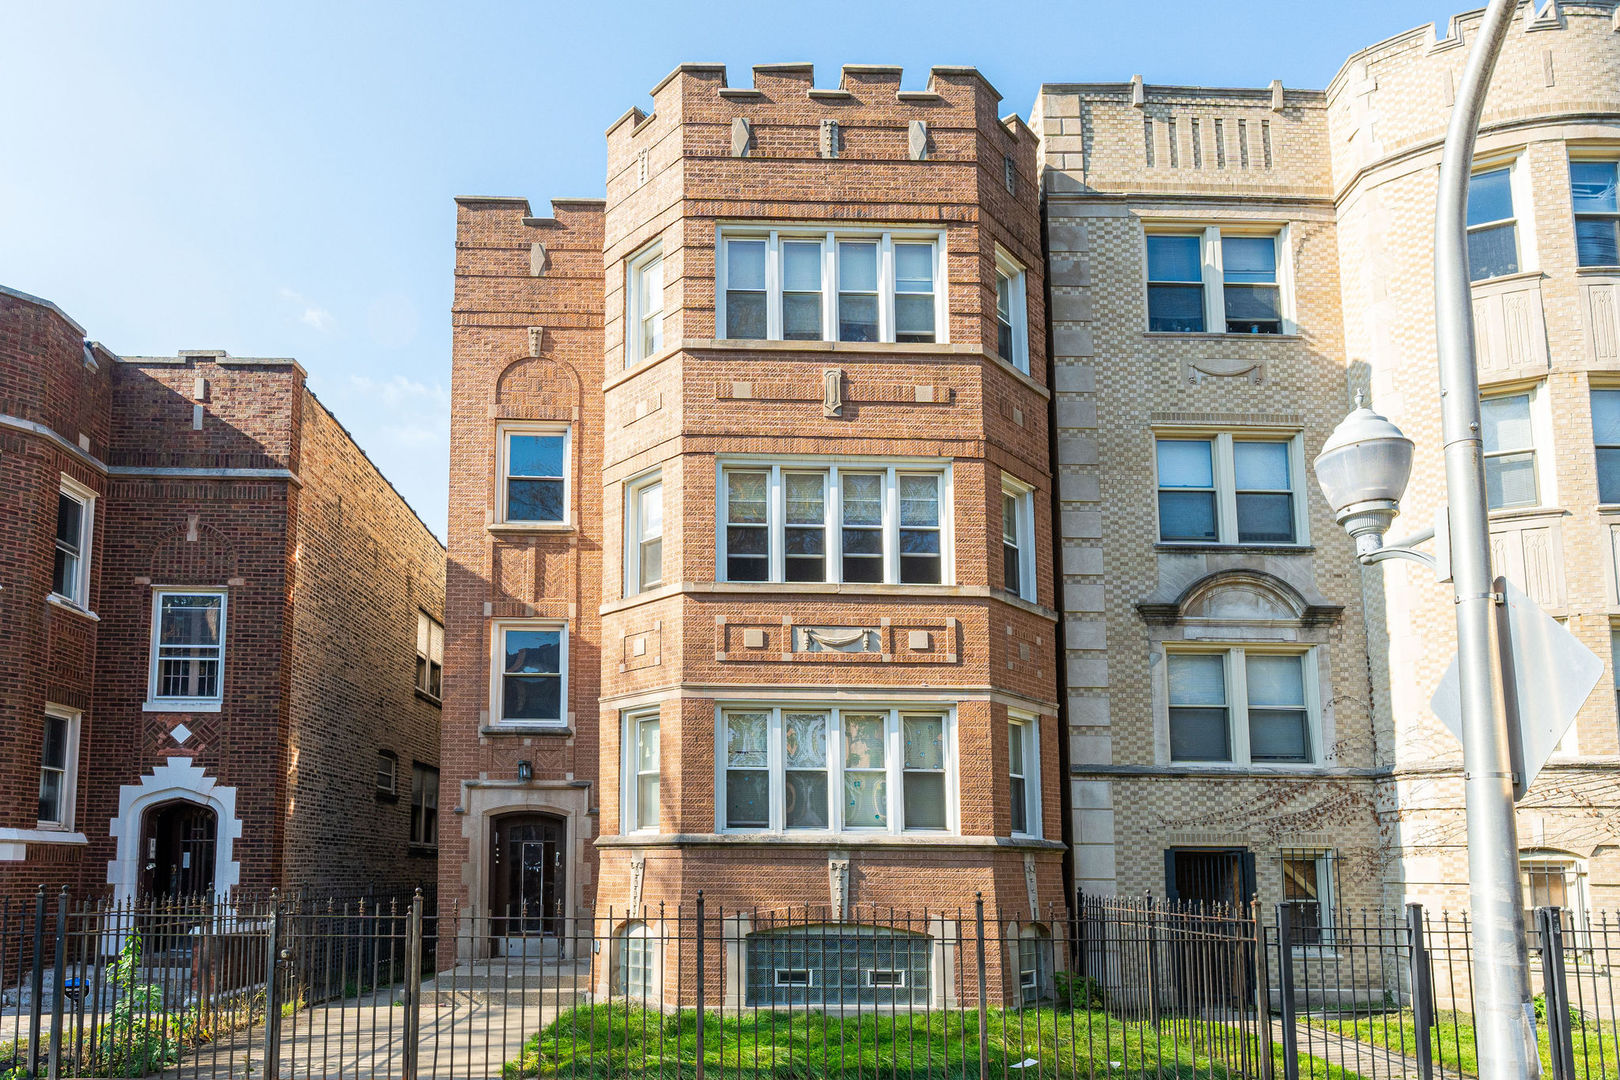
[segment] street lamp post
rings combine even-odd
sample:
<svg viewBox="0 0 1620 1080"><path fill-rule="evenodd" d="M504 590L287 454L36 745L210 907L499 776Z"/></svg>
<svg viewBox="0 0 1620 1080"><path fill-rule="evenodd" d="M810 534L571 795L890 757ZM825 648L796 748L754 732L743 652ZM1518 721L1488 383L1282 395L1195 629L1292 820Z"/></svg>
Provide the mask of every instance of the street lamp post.
<svg viewBox="0 0 1620 1080"><path fill-rule="evenodd" d="M1455 592L1474 969L1476 1046L1480 1080L1533 1080L1541 1075L1530 993L1514 814L1514 789L1497 626L1500 602L1491 565L1466 229L1468 186L1476 138L1488 84L1517 6L1517 0L1490 0L1468 57L1449 122L1439 175L1435 227L1435 296L1444 454L1448 497L1449 563ZM1319 483L1342 523L1356 539L1359 558L1367 565L1395 555L1433 562L1403 546L1381 547L1410 469L1411 443L1384 419L1360 407L1337 430L1316 462Z"/></svg>

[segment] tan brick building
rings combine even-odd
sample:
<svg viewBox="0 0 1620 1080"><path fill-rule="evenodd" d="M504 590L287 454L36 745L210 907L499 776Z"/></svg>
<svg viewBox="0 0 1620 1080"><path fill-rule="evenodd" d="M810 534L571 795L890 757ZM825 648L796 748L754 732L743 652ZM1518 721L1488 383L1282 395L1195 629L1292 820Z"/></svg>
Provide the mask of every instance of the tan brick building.
<svg viewBox="0 0 1620 1080"><path fill-rule="evenodd" d="M459 199L446 728L446 789L458 791L459 839L445 842L443 894L500 917L506 904L538 906L540 919L498 921L489 950L544 950L574 916L612 917L613 955L637 956L657 904L689 904L699 888L762 957L792 946L752 922L793 905L817 905L834 924L856 907L970 909L975 895L1034 935L1063 914L1045 319L1035 136L1021 121L997 117L998 95L974 69L933 68L926 91L901 91L899 68L845 67L835 88L817 87L808 65L756 66L751 88L730 87L722 67L683 64L654 88L652 113L633 108L609 128L606 202L553 202L554 218L535 218L522 200ZM799 990L766 982L733 956L727 999L766 1003ZM912 993L940 998L948 976L930 960L906 978Z"/></svg>
<svg viewBox="0 0 1620 1080"><path fill-rule="evenodd" d="M1418 442L1417 463L1396 534L1426 525L1443 494L1431 276L1434 187L1443 130L1477 12L1438 35L1426 26L1354 54L1324 92L1082 84L1044 85L1032 122L1042 139L1048 243L1075 879L1081 889L1206 899L1297 900L1318 919L1325 904L1465 901L1459 746L1428 710L1428 700L1454 650L1450 593L1404 564L1359 571L1307 468L1359 389ZM1497 566L1605 658L1620 614L1613 506L1620 497L1620 464L1602 448L1617 439L1615 166L1620 150L1620 13L1609 1L1522 5L1487 103L1470 205ZM1583 908L1616 900L1617 713L1612 681L1603 683L1519 815L1528 898Z"/></svg>
<svg viewBox="0 0 1620 1080"><path fill-rule="evenodd" d="M433 783L438 761L437 647L443 592L443 548L311 392L296 361L197 350L172 357L118 358L49 301L0 287L0 569L0 612L9 630L0 646L5 787L14 795L0 806L0 890L13 897L43 884L121 899L301 887L314 893L401 892L434 882Z"/></svg>

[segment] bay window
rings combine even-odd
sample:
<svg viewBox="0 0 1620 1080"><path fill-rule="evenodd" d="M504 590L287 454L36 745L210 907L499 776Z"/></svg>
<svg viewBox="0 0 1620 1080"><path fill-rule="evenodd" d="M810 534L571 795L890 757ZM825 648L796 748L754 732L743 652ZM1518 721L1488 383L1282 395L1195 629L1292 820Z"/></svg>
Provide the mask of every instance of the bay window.
<svg viewBox="0 0 1620 1080"><path fill-rule="evenodd" d="M1006 592L1031 602L1036 600L1034 563L1033 524L1033 491L1010 477L1004 476L1002 481L1003 587Z"/></svg>
<svg viewBox="0 0 1620 1080"><path fill-rule="evenodd" d="M1038 728L1034 717L1009 716L1009 802L1011 814L1011 832L1015 835L1039 836L1041 832Z"/></svg>
<svg viewBox="0 0 1620 1080"><path fill-rule="evenodd" d="M946 340L942 273L944 233L934 230L766 228L727 225L720 230L717 266L716 335L730 340L758 340L928 343Z"/></svg>
<svg viewBox="0 0 1620 1080"><path fill-rule="evenodd" d="M655 832L659 826L660 798L660 724L658 711L628 714L625 719L622 744L625 748L627 767L622 790L624 794L624 829Z"/></svg>
<svg viewBox="0 0 1620 1080"><path fill-rule="evenodd" d="M93 532L93 510L95 499L93 492L63 476L59 490L51 591L55 595L81 608L87 608L89 600L89 566Z"/></svg>
<svg viewBox="0 0 1620 1080"><path fill-rule="evenodd" d="M1024 268L998 248L996 254L995 282L996 286L997 355L1023 373L1029 373L1026 279Z"/></svg>
<svg viewBox="0 0 1620 1080"><path fill-rule="evenodd" d="M1317 759L1314 652L1277 652L1236 647L1167 652L1168 743L1172 763L1314 763Z"/></svg>
<svg viewBox="0 0 1620 1080"><path fill-rule="evenodd" d="M663 347L663 320L664 286L660 249L656 246L633 257L628 264L626 303L626 367L657 355Z"/></svg>
<svg viewBox="0 0 1620 1080"><path fill-rule="evenodd" d="M1570 162L1571 184L1578 262L1581 267L1612 267L1620 265L1620 203L1617 199L1617 181L1620 177L1620 162L1613 160L1576 160Z"/></svg>
<svg viewBox="0 0 1620 1080"><path fill-rule="evenodd" d="M1480 404L1481 426L1488 508L1494 510L1537 506L1541 504L1536 442L1536 425L1533 413L1535 391L1523 391L1482 397Z"/></svg>
<svg viewBox="0 0 1620 1080"><path fill-rule="evenodd" d="M626 484L625 592L627 596L650 590L662 584L663 495L660 475L652 474Z"/></svg>
<svg viewBox="0 0 1620 1080"><path fill-rule="evenodd" d="M939 584L947 583L949 466L868 464L819 465L808 462L721 465L720 560L725 582L783 582Z"/></svg>
<svg viewBox="0 0 1620 1080"><path fill-rule="evenodd" d="M717 827L730 831L939 832L951 830L954 770L949 711L925 708L788 706L740 706L721 709L718 725Z"/></svg>
<svg viewBox="0 0 1620 1080"><path fill-rule="evenodd" d="M1517 273L1521 267L1511 165L1474 172L1469 179L1467 215L1467 242L1471 281Z"/></svg>

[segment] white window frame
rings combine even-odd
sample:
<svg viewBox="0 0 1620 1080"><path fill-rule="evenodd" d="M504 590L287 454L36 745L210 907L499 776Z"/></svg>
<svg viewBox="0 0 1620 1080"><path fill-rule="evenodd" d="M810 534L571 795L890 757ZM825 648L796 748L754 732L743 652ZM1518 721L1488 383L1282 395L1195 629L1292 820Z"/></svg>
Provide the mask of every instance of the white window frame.
<svg viewBox="0 0 1620 1080"><path fill-rule="evenodd" d="M442 689L444 650L444 628L441 622L425 611L418 609L418 620L416 644L416 658L422 664L416 682L416 688L435 701L442 700ZM435 665L438 669L439 679L439 689L436 693L433 688ZM423 646L424 634L427 640L425 652Z"/></svg>
<svg viewBox="0 0 1620 1080"><path fill-rule="evenodd" d="M1620 157L1612 146L1608 147L1580 148L1572 147L1569 156L1569 163L1596 163L1612 165L1616 168L1617 178L1620 178ZM1620 219L1620 212L1577 212L1573 210L1573 179L1571 179L1571 228L1573 233L1581 219L1615 221ZM1605 264L1580 264L1577 238L1577 266L1589 270L1612 268ZM1620 201L1617 201L1617 211L1620 211Z"/></svg>
<svg viewBox="0 0 1620 1080"><path fill-rule="evenodd" d="M622 814L620 832L658 833L661 810L661 756L662 736L660 710L654 707L650 709L627 710L622 713L621 734L622 761L621 798ZM654 824L641 825L640 791L638 781L644 773L639 769L641 724L647 721L660 722L660 758L653 774L660 777L660 806L654 809Z"/></svg>
<svg viewBox="0 0 1620 1080"><path fill-rule="evenodd" d="M866 459L837 457L755 458L727 457L716 461L716 581L728 583L727 552L728 493L726 475L729 471L764 471L768 473L767 519L769 570L766 582L741 582L752 585L786 583L785 529L786 495L783 473L820 472L826 475L824 500L826 536L825 575L823 582L801 582L793 584L842 584L842 489L840 473L884 473L883 540L884 577L882 583L848 583L853 586L905 584L909 588L935 587L935 583L904 583L900 582L899 523L899 476L924 473L939 478L940 585L954 585L954 551L952 462L935 459Z"/></svg>
<svg viewBox="0 0 1620 1080"><path fill-rule="evenodd" d="M1488 282L1531 272L1539 268L1538 247L1534 227L1534 201L1533 178L1524 157L1523 147L1513 151L1474 160L1470 172L1470 180L1477 175L1504 169L1508 170L1513 217L1466 227L1465 232L1470 233L1477 230L1500 225L1510 221L1514 224L1518 253L1518 267L1514 273L1490 278L1472 279L1470 283L1475 286Z"/></svg>
<svg viewBox="0 0 1620 1080"><path fill-rule="evenodd" d="M1200 641L1165 643L1163 673L1160 682L1164 705L1157 711L1162 741L1161 763L1183 768L1214 769L1294 770L1319 768L1326 764L1322 701L1317 646L1301 646L1287 644ZM1253 761L1251 757L1246 666L1248 654L1298 656L1301 662L1310 758L1304 761ZM1172 753L1169 667L1173 656L1217 655L1223 657L1230 759L1217 761L1176 759Z"/></svg>
<svg viewBox="0 0 1620 1080"><path fill-rule="evenodd" d="M1003 580L1003 590L1033 604L1037 600L1034 531L1034 488L1005 473L1002 475L1001 490L1004 499L1009 496L1015 500L1015 525L1019 566L1019 588L1015 590L1007 589ZM1005 519L1003 525L1003 566L1005 561ZM1006 512L1003 500L1003 519Z"/></svg>
<svg viewBox="0 0 1620 1080"><path fill-rule="evenodd" d="M1308 502L1302 478L1307 476L1302 434L1297 431L1258 428L1250 429L1220 429L1155 427L1151 432L1150 458L1154 465L1154 500L1155 543L1164 546L1208 547L1212 544L1235 547L1284 548L1310 546ZM1294 522L1295 539L1291 542L1247 542L1239 540L1234 442L1270 442L1287 443ZM1216 541L1165 539L1159 515L1159 484L1157 443L1161 441L1210 441L1211 447L1216 509L1217 537Z"/></svg>
<svg viewBox="0 0 1620 1080"><path fill-rule="evenodd" d="M623 595L629 597L661 587L664 583L662 570L663 564L662 546L663 536L662 517L659 536L661 552L659 581L651 584L642 582L640 553L642 525L640 511L640 495L649 488L662 485L661 471L656 470L625 482L624 515L625 527L623 581Z"/></svg>
<svg viewBox="0 0 1620 1080"><path fill-rule="evenodd" d="M561 730L570 727L569 668L569 624L566 620L546 619L496 619L490 621L490 661L491 679L487 728L491 730ZM559 720L504 719L504 667L505 659L504 638L508 631L550 631L560 631L559 646Z"/></svg>
<svg viewBox="0 0 1620 1080"><path fill-rule="evenodd" d="M1480 393L1481 402L1491 398L1528 395L1532 443L1530 449L1534 456L1534 472L1538 489L1536 502L1529 505L1488 509L1490 514L1522 514L1558 505L1550 396L1546 391L1546 381L1538 381L1532 384L1493 386ZM1522 450L1493 452L1490 456L1506 453L1522 453Z"/></svg>
<svg viewBox="0 0 1620 1080"><path fill-rule="evenodd" d="M664 295L659 296L656 312L651 308L641 286L642 274L651 264L662 260L661 243L655 242L626 259L625 297L625 367L630 369L664 351L667 344L663 341ZM657 315L659 343L652 351L644 351L641 332L644 319L650 315ZM667 287L661 291L667 294Z"/></svg>
<svg viewBox="0 0 1620 1080"><path fill-rule="evenodd" d="M564 423L543 423L513 422L497 424L497 462L496 523L517 528L544 529L562 529L574 527L573 489L573 450L572 425ZM510 520L508 506L510 471L510 440L514 435L563 437L562 462L563 505L561 518L557 521Z"/></svg>
<svg viewBox="0 0 1620 1080"><path fill-rule="evenodd" d="M67 726L65 767L63 771L61 803L61 821L37 820L37 827L43 830L72 832L76 826L77 791L80 739L82 715L80 711L48 703L43 708L43 716L64 722ZM36 777L43 773L44 732L42 723L40 762Z"/></svg>
<svg viewBox="0 0 1620 1080"><path fill-rule="evenodd" d="M59 483L59 494L77 502L81 508L79 547L70 594L58 592L54 589L54 553L53 559L51 596L83 610L89 611L89 586L94 535L95 510L97 498L95 491L61 473ZM53 553L57 548L53 527Z"/></svg>
<svg viewBox="0 0 1620 1080"><path fill-rule="evenodd" d="M1141 262L1144 288L1143 328L1146 333L1184 335L1228 335L1224 291L1225 286L1221 236L1273 237L1276 245L1276 270L1280 324L1278 334L1232 334L1244 338L1286 337L1299 334L1295 311L1289 224L1260 222L1213 225L1153 221L1147 225L1143 234ZM1152 235L1179 236L1198 236L1200 243L1204 314L1204 331L1151 331L1151 315L1147 289L1152 280L1149 275L1146 238Z"/></svg>
<svg viewBox="0 0 1620 1080"><path fill-rule="evenodd" d="M725 244L728 239L765 240L766 340L783 341L782 314L783 283L781 241L797 239L822 241L822 341L838 341L838 283L837 243L840 239L878 242L878 342L847 343L860 346L895 343L894 279L893 243L929 243L933 245L934 316L935 332L933 345L949 344L949 290L946 230L909 227L858 227L793 223L768 224L722 224L717 226L715 272L715 338L729 341L726 334L727 254Z"/></svg>
<svg viewBox="0 0 1620 1080"><path fill-rule="evenodd" d="M1301 904L1308 901L1290 901L1286 899L1287 882L1284 864L1290 861L1312 861L1315 865L1318 888L1319 938L1317 942L1294 942L1295 949L1331 949L1335 944L1335 894L1336 884L1334 867L1335 857L1332 850L1305 848L1283 848L1279 854L1280 894L1283 903Z"/></svg>
<svg viewBox="0 0 1620 1080"><path fill-rule="evenodd" d="M1011 836L1023 838L1041 838L1043 834L1041 785L1040 730L1038 718L1030 714L1008 713L1008 729L1015 726L1023 728L1024 760L1021 764L1025 790L1025 807L1026 829L1022 831L1012 830ZM1009 778L1012 774L1013 766L1010 755L1010 733L1009 729Z"/></svg>
<svg viewBox="0 0 1620 1080"><path fill-rule="evenodd" d="M955 708L946 705L892 704L838 705L827 703L757 704L738 701L717 705L715 713L715 819L717 832L758 835L816 836L833 834L855 836L935 836L960 834L957 734ZM786 772L783 718L785 713L815 712L828 714L827 765L829 808L827 830L786 828ZM885 753L888 799L886 828L851 828L844 825L843 775L845 750L842 720L845 713L857 715L886 714ZM770 821L765 829L750 827L730 828L725 820L728 716L729 712L768 712L767 763ZM943 829L907 829L904 824L904 773L903 718L911 715L943 719L944 770L947 826Z"/></svg>
<svg viewBox="0 0 1620 1080"><path fill-rule="evenodd" d="M399 769L398 756L392 751L380 748L377 753L378 767L376 789L378 793L397 797L398 791L398 777ZM383 771L382 767L385 761L389 768L387 785L381 783Z"/></svg>
<svg viewBox="0 0 1620 1080"><path fill-rule="evenodd" d="M994 249L997 275L1006 277L1009 282L1010 321L1012 344L1012 356L1001 357L1021 373L1029 374L1027 277L1025 268L998 246ZM997 315L999 332L999 309Z"/></svg>
<svg viewBox="0 0 1620 1080"><path fill-rule="evenodd" d="M182 712L187 711L221 711L226 680L229 621L229 592L223 587L155 586L152 591L149 637L148 690L144 711ZM218 675L215 694L211 696L181 697L159 697L160 637L162 598L171 595L219 596L220 600L220 625L218 651Z"/></svg>

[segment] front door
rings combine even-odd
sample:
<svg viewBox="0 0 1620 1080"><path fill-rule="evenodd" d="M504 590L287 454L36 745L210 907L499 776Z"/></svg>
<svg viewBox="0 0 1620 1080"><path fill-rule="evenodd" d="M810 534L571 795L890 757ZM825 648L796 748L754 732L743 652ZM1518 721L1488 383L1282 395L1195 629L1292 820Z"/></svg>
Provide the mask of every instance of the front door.
<svg viewBox="0 0 1620 1080"><path fill-rule="evenodd" d="M499 952L524 955L554 952L563 930L566 893L566 819L548 814L519 814L500 817L493 822L490 867L492 924L496 947Z"/></svg>
<svg viewBox="0 0 1620 1080"><path fill-rule="evenodd" d="M207 897L213 893L217 828L217 816L211 808L185 800L175 800L146 810L143 823L141 892L146 897L172 900Z"/></svg>
<svg viewBox="0 0 1620 1080"><path fill-rule="evenodd" d="M1224 1014L1234 1009L1246 1009L1252 1001L1252 924L1244 918L1255 891L1255 863L1253 853L1243 848L1206 849L1182 848L1165 851L1167 896L1174 904L1164 929L1172 970L1166 994L1161 993L1161 1004L1167 1003L1187 1015Z"/></svg>

